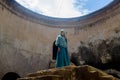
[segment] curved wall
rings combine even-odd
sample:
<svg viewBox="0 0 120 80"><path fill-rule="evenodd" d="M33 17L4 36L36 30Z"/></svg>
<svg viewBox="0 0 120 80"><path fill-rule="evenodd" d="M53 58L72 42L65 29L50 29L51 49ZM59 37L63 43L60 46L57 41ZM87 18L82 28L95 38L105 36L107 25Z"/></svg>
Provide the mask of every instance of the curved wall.
<svg viewBox="0 0 120 80"><path fill-rule="evenodd" d="M114 0L118 3L114 2L108 7L104 9L101 9L104 11L99 11L90 15L83 17L71 19L55 19L48 17L42 16L38 16L42 19L36 19L36 14L32 18L33 13L31 12L30 14L23 11L19 12L20 11L18 8L14 7L14 8L10 6L11 3L9 4L4 1L6 0L0 0L0 65L0 78L6 73L11 72L15 72L19 74L21 76L23 76L28 73L36 71L42 69L47 69L52 56L52 46L53 42L56 38L56 37L59 33L60 29L63 28L67 31L67 35L69 43L69 53L76 52L77 52L77 48L79 47L81 41L87 42L91 40L93 41L97 39L106 39L112 36L118 35L115 32L115 30L120 30L120 1L118 0ZM48 23L46 23L46 20L48 20ZM18 9L18 13L17 11L16 9ZM45 17L43 18L40 17ZM53 21L58 21L56 22Z"/></svg>

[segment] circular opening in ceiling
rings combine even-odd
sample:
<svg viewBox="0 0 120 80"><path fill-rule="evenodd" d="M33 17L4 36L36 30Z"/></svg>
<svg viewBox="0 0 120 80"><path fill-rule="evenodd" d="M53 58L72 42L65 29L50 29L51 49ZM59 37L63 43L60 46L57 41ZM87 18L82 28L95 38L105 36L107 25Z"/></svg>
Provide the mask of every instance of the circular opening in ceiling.
<svg viewBox="0 0 120 80"><path fill-rule="evenodd" d="M36 1L30 0L14 0L18 3L28 9L39 14L41 14L47 16L59 18L71 18L83 16L89 14L98 10L106 6L114 0L34 0Z"/></svg>

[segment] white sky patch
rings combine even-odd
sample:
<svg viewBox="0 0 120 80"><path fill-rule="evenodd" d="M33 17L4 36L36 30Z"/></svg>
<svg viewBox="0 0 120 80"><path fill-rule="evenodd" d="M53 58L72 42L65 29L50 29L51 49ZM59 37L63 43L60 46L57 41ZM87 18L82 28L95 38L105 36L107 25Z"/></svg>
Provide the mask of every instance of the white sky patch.
<svg viewBox="0 0 120 80"><path fill-rule="evenodd" d="M33 0L35 1L31 0L15 0L23 6L30 9L31 10L38 13L49 16L54 17L65 18L76 17L85 15L89 13L89 11L83 7L85 4L85 2L88 0L81 0L81 6L79 6L79 10L75 8L73 4L74 4L75 0Z"/></svg>

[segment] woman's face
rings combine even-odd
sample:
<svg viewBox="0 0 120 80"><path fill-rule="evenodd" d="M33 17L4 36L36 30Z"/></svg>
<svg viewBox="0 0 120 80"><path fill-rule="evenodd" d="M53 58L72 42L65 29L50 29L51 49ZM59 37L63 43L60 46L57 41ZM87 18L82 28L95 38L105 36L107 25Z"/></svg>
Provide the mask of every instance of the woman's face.
<svg viewBox="0 0 120 80"><path fill-rule="evenodd" d="M61 35L64 36L65 34L65 32L61 32Z"/></svg>

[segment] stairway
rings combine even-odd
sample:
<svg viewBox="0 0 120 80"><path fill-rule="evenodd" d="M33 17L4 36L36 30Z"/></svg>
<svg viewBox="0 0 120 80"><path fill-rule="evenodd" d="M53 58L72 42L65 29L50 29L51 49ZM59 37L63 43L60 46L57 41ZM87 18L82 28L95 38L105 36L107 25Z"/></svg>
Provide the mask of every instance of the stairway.
<svg viewBox="0 0 120 80"><path fill-rule="evenodd" d="M20 78L16 80L118 80L118 79L101 71L101 70L95 68L87 65L83 66L72 66L74 65L62 68L55 68L47 70L44 70L38 71L34 73L27 74L25 78Z"/></svg>
<svg viewBox="0 0 120 80"><path fill-rule="evenodd" d="M55 60L51 60L49 65L49 69L51 69L55 68L55 64L57 62ZM76 66L72 63L70 63L71 66Z"/></svg>
<svg viewBox="0 0 120 80"><path fill-rule="evenodd" d="M51 60L49 65L49 69L55 68L55 65L56 61L55 60Z"/></svg>

